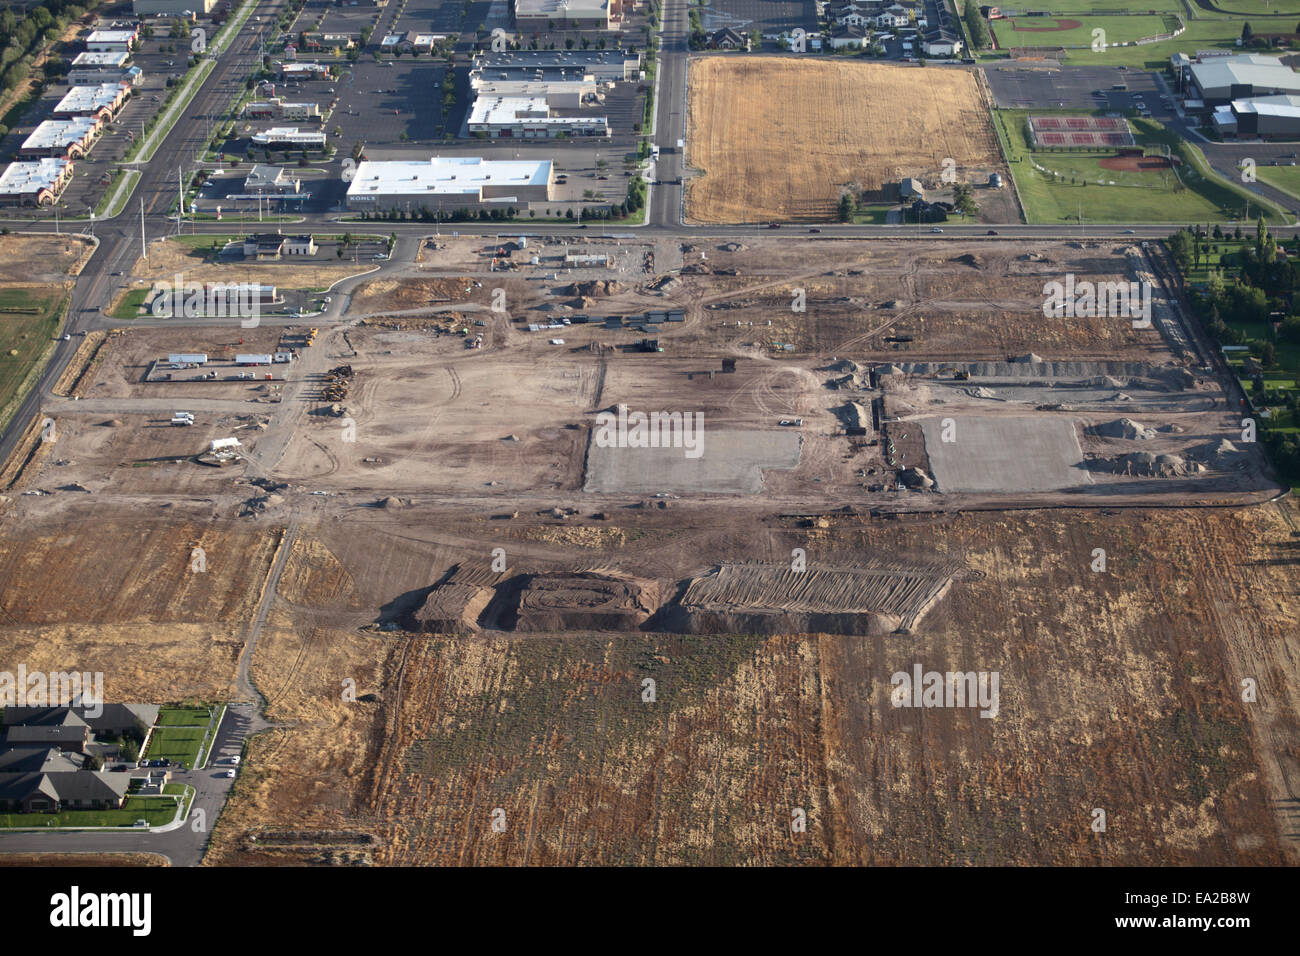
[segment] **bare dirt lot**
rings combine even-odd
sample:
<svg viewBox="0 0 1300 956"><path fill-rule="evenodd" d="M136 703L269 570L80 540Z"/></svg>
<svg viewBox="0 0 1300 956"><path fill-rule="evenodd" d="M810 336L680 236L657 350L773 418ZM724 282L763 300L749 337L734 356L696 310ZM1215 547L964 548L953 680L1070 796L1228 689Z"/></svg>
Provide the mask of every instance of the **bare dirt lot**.
<svg viewBox="0 0 1300 956"><path fill-rule="evenodd" d="M324 617L356 621L358 602L376 606L434 579L457 561L481 561L482 544L451 545L461 530L483 543L473 526L427 525L419 511L401 515L400 525L324 529L294 556L293 602L311 601L312 609L283 605L264 637L254 668L274 702L270 716L299 724L257 739L247 777L215 834L211 863L559 864L698 863L1268 864L1294 861L1271 805L1294 787L1300 767L1283 741L1297 730L1298 693L1285 663L1294 653L1294 507L1265 506L1241 511L979 515L913 522L834 519L823 529L804 530L787 521L742 531L733 515L714 512L628 518L620 525L641 535L638 548L568 553L520 542L506 547L519 568L591 566L692 571L705 551L713 561L786 553L796 544L823 555L902 554L965 568L908 638L679 636L621 633L450 638L350 631L324 626ZM982 720L973 709L911 709L891 705L891 676L920 663L925 669L998 671L1002 696L996 718ZM1242 704L1239 681L1250 675L1273 689L1266 704ZM1089 830L1093 806L1108 810L1106 835ZM1108 573L1090 570L1094 547L1109 551ZM789 831L795 807L808 816L805 836ZM357 703L339 699L344 677L356 680ZM284 831L295 838L270 848L266 836ZM504 811L505 833L491 830L496 809ZM646 678L654 680L654 701L643 699Z"/></svg>
<svg viewBox="0 0 1300 956"><path fill-rule="evenodd" d="M904 177L939 178L947 159L955 165L958 181L987 182L989 172L1005 171L983 98L973 72L956 68L917 69L885 64L768 57L753 59L720 56L691 59L688 164L704 173L688 184L687 213L692 221L711 223L775 220L829 220L844 189L875 191ZM1001 215L991 221L1015 221L1017 217Z"/></svg>
<svg viewBox="0 0 1300 956"><path fill-rule="evenodd" d="M1169 332L1166 303L1148 328L1122 317L1060 318L1042 314L1045 282L1134 278L1134 252L1113 244L763 240L628 243L612 271L519 267L504 275L465 269L467 241L421 264L430 271L373 291L384 307L431 297L427 279L482 282L459 303L470 332L343 316L290 366L283 401L255 403L238 391L190 398L198 425L161 426L180 393L151 398L130 372L153 353L221 345L185 330L143 327L112 341L81 401L49 399L57 431L0 501L0 630L8 659L35 668L104 670L110 696L143 700L230 697L244 638L264 592L270 608L250 668L275 728L250 740L235 793L214 831L209 864L1020 863L1154 865L1294 863L1300 692L1295 680L1299 514L1277 491L1257 446L1240 445L1224 385ZM706 443L765 457L732 485L650 491L657 476L632 458L592 469L597 415L620 407L704 415ZM999 676L1000 698L989 720L972 707L895 707L893 676L921 670ZM193 459L213 437L240 436L242 459L219 469ZM609 327L604 319L680 308L684 321ZM346 363L346 396L325 398L324 373ZM1037 479L1074 468L1086 492ZM1107 810L1106 834L1089 829L1095 807ZM506 311L487 308L494 287L505 289ZM198 546L207 570L189 570Z"/></svg>
<svg viewBox="0 0 1300 956"><path fill-rule="evenodd" d="M93 247L91 242L83 237L9 234L0 236L0 283L27 284L37 282L65 284L69 275L76 275Z"/></svg>
<svg viewBox="0 0 1300 956"><path fill-rule="evenodd" d="M209 247L163 239L150 244L147 258L139 260L131 273L132 277L149 282L173 282L176 274L183 275L183 282L243 282L273 285L280 289L323 289L344 278L374 270L373 263L355 264L345 259L336 263L295 263L291 258L275 262L241 261L237 259L233 263L212 261Z"/></svg>

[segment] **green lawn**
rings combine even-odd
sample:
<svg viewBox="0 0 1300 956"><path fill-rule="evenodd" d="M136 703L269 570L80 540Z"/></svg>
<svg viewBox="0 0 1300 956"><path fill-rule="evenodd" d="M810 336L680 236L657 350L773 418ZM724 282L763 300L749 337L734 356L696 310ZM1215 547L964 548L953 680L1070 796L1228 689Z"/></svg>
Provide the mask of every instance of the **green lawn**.
<svg viewBox="0 0 1300 956"><path fill-rule="evenodd" d="M1138 46L1111 46L1098 54L1090 49L1069 50L1065 61L1071 66L1125 66L1148 69L1163 70L1168 67L1170 57L1175 53L1217 48L1230 49L1237 53L1236 40L1240 37L1243 20L1228 18L1186 20L1185 12L1186 31L1174 39ZM1069 41L1060 40L1064 33L1043 33L1039 34L1011 33L1015 46L1040 46ZM984 56L994 58L1005 57L1006 53L985 51ZM1106 8L1116 8L1116 5L1107 4ZM1070 18L1067 14L1061 13L1062 18ZM1161 7L1153 0L1152 6ZM1023 39L1029 37L1039 38L1035 40ZM1072 19L1084 19L1081 15Z"/></svg>
<svg viewBox="0 0 1300 956"><path fill-rule="evenodd" d="M1257 166L1256 171L1256 177L1258 181L1263 182L1300 199L1300 166L1289 167L1283 166Z"/></svg>
<svg viewBox="0 0 1300 956"><path fill-rule="evenodd" d="M161 727L174 727L181 726L206 728L211 718L211 709L202 707L162 707L160 711L156 726Z"/></svg>
<svg viewBox="0 0 1300 956"><path fill-rule="evenodd" d="M58 330L65 298L57 294L40 295L31 289L0 289L0 426L6 422L12 404L19 398L25 384L52 348L54 336Z"/></svg>
<svg viewBox="0 0 1300 956"><path fill-rule="evenodd" d="M1159 15L1105 16L1079 14L1072 16L1059 15L1052 17L1021 17L1013 19L999 19L992 22L993 31L1000 47L1048 46L1053 45L1092 47L1095 29L1105 30L1105 43L1132 42L1146 37L1172 32L1164 17ZM1064 30L1046 30L1042 28L1054 26L1058 19L1079 21L1080 26Z"/></svg>
<svg viewBox="0 0 1300 956"><path fill-rule="evenodd" d="M153 797L132 797L128 796L124 809L100 811L82 810L65 811L58 813L0 814L0 828L43 827L67 827L132 826L138 818L148 820L151 826L160 826L172 821L176 813L176 802L171 796Z"/></svg>
<svg viewBox="0 0 1300 956"><path fill-rule="evenodd" d="M1215 5L1226 12L1236 14L1280 16L1300 19L1300 3L1295 0L1216 0ZM1268 20L1264 20L1257 23L1252 23L1252 28L1258 32L1282 32L1295 29L1295 24L1281 24Z"/></svg>
<svg viewBox="0 0 1300 956"><path fill-rule="evenodd" d="M113 318L124 320L138 318L139 310L144 304L149 291L148 287L130 290L110 314Z"/></svg>
<svg viewBox="0 0 1300 956"><path fill-rule="evenodd" d="M1099 162L1114 151L1053 151L1031 149L1027 140L1026 116L1049 111L996 110L995 123L1030 223L1076 223L1081 214L1086 222L1176 222L1181 223L1227 221L1242 217L1245 203L1250 202L1251 216L1259 212L1259 199L1224 182L1204 175L1209 170L1198 150L1185 146L1184 155L1190 161L1180 165L1177 177L1170 171L1131 172L1103 169ZM1137 144L1152 148L1182 144L1180 140L1153 120L1130 119Z"/></svg>
<svg viewBox="0 0 1300 956"><path fill-rule="evenodd" d="M151 737L147 751L142 757L147 760L164 759L181 762L188 768L193 767L206 735L206 725L199 727L181 727L167 726L155 728Z"/></svg>

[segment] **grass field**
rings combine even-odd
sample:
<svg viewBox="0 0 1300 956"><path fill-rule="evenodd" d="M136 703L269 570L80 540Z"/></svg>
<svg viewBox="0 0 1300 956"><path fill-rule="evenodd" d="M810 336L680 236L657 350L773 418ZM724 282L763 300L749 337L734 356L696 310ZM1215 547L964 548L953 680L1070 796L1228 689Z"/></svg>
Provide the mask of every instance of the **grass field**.
<svg viewBox="0 0 1300 956"><path fill-rule="evenodd" d="M944 159L953 159L959 169L984 166L1001 170L996 143L973 73L955 68L914 69L883 64L787 58L745 59L722 56L692 61L690 79L688 164L705 172L688 185L688 217L699 222L832 219L842 189L855 183L868 191L905 176L939 175Z"/></svg>
<svg viewBox="0 0 1300 956"><path fill-rule="evenodd" d="M196 727L185 727L165 726L154 729L147 751L143 756L147 760L168 759L181 762L187 767L194 767L198 754L207 732L206 726Z"/></svg>
<svg viewBox="0 0 1300 956"><path fill-rule="evenodd" d="M1256 171L1256 177L1258 181L1263 182L1300 199L1300 166L1288 167L1257 166Z"/></svg>
<svg viewBox="0 0 1300 956"><path fill-rule="evenodd" d="M3 411L18 395L24 382L46 353L58 328L64 296L61 292L51 292L48 288L11 287L0 289L0 421L4 416Z"/></svg>
<svg viewBox="0 0 1300 956"><path fill-rule="evenodd" d="M127 320L137 318L139 313L139 309L143 306L149 291L147 287L130 290L124 295L110 314L114 319Z"/></svg>
<svg viewBox="0 0 1300 956"><path fill-rule="evenodd" d="M1241 34L1243 21L1238 18L1225 18L1186 20L1186 31L1177 38L1139 46L1110 46L1103 52L1094 52L1090 49L1069 50L1065 59L1068 65L1111 66L1125 66L1161 70L1167 68L1171 56L1175 53L1217 48L1228 49L1238 52L1236 42ZM1011 33L1012 46L1044 46L1071 41L1062 40L1064 33ZM996 51L991 54L994 58L1007 56L1004 52ZM1053 12L1066 19L1072 15L1062 11ZM1152 6L1160 8L1160 0L1153 0ZM1072 19L1084 19L1083 15L1075 14ZM1118 7L1107 4L1107 10ZM1113 42L1116 37L1107 37ZM1286 28L1294 28L1294 23ZM1088 43L1092 36L1088 33ZM1003 42L999 34L999 43Z"/></svg>
<svg viewBox="0 0 1300 956"><path fill-rule="evenodd" d="M160 710L156 726L160 727L206 727L212 714L208 708L194 707L165 707Z"/></svg>
<svg viewBox="0 0 1300 956"><path fill-rule="evenodd" d="M1107 44L1130 42L1147 37L1172 32L1164 17L1147 15L1119 16L1100 16L1080 14L1076 16L1059 15L1053 18L1025 17L992 21L993 31L1000 47L1013 47L1054 45L1091 47L1094 38L1093 29L1105 30L1104 40ZM1057 30L1042 29L1052 26L1057 19L1078 21L1080 25L1071 29Z"/></svg>
<svg viewBox="0 0 1300 956"><path fill-rule="evenodd" d="M999 132L1007 145L1008 159L1030 223L1077 222L1080 215L1088 222L1166 222L1231 221L1242 216L1243 205L1249 198L1253 215L1259 211L1256 198L1203 175L1186 162L1179 169L1178 177L1167 171L1136 172L1103 169L1099 160L1114 155L1114 151L1078 152L1031 150L1026 139L1025 120L1031 111L1001 110L996 112ZM1170 144L1172 137L1160 124L1147 120L1132 119L1131 124L1139 145L1154 147ZM1112 182L1118 185L1100 185L1098 181Z"/></svg>

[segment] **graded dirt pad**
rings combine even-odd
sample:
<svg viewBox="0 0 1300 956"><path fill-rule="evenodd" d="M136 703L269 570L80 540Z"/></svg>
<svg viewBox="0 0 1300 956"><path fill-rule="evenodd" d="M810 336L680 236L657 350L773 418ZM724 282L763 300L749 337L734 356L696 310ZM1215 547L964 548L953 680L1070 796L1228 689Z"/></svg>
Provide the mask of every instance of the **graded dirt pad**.
<svg viewBox="0 0 1300 956"><path fill-rule="evenodd" d="M473 280L462 278L407 278L401 279L377 279L366 282L353 291L349 311L349 315L371 315L391 310L413 309L425 306L435 306L464 300L474 292Z"/></svg>
<svg viewBox="0 0 1300 956"><path fill-rule="evenodd" d="M694 450L684 447L601 447L593 443L588 449L586 491L602 493L731 493L756 494L762 487L766 469L794 469L799 463L800 436L792 430L741 431L706 427L698 437L702 440Z"/></svg>
<svg viewBox="0 0 1300 956"><path fill-rule="evenodd" d="M974 74L959 68L911 68L882 64L794 58L693 57L690 72L688 165L705 173L688 182L687 216L700 223L832 218L843 188L855 182L862 190L879 190L886 182L940 173L946 160L954 161L959 172L972 168L1003 169L999 148Z"/></svg>
<svg viewBox="0 0 1300 956"><path fill-rule="evenodd" d="M945 492L1047 491L1075 487L1092 483L1084 463L1074 420L1058 417L1007 417L995 418L963 416L948 419L929 417L920 421L925 435L927 452L939 490ZM953 422L953 441L945 441L943 437L947 420Z"/></svg>
<svg viewBox="0 0 1300 956"><path fill-rule="evenodd" d="M908 555L922 567L956 567L955 580L907 637L589 634L449 637L349 630L322 625L323 609L353 600L336 582L351 579L361 595L399 592L435 577L458 557L486 562L484 528L473 522L428 524L406 512L397 524L331 528L306 551L294 595L320 594L320 607L276 607L253 660L254 677L271 701L270 718L297 723L253 740L240 783L215 832L209 863L535 864L829 863L1203 865L1295 863L1273 807L1300 783L1292 742L1300 728L1300 695L1289 666L1297 653L1294 508L1290 503L1235 510L981 514L918 520L831 519L828 528L799 529L794 522L741 527L733 513L641 515L642 547L594 556L585 548L551 560L684 571L708 548L727 565L801 546L843 568L845 555ZM999 673L998 714L983 720L975 707L915 709L892 704L893 674L923 670ZM1272 691L1250 706L1240 700L1241 679L1250 676ZM261 831L316 834L265 848L251 838ZM1089 829L1092 807L1106 807L1109 827L1101 839ZM805 810L808 832L791 840L792 809ZM339 685L354 680L357 701L340 700ZM1107 572L1092 571L1096 547L1107 553ZM492 832L494 809L505 811L506 832Z"/></svg>

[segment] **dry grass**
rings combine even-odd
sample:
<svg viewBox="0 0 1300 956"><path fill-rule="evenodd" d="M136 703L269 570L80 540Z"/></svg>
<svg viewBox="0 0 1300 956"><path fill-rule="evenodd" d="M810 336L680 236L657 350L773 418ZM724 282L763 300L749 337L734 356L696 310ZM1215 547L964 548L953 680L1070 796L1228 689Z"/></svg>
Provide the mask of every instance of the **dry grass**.
<svg viewBox="0 0 1300 956"><path fill-rule="evenodd" d="M273 285L281 289L321 289L349 276L375 271L375 266L358 265L342 260L337 264L242 263L218 264L205 262L206 249L195 250L167 239L150 244L148 258L138 260L130 275L148 281L173 281L176 274L181 274L186 282L251 282Z"/></svg>
<svg viewBox="0 0 1300 956"><path fill-rule="evenodd" d="M386 311L397 311L464 301L472 291L472 280L461 278L421 278L417 279L377 279L364 283L354 291L349 310L350 315L373 315Z"/></svg>
<svg viewBox="0 0 1300 956"><path fill-rule="evenodd" d="M35 281L68 287L67 278L69 274L77 274L93 247L89 240L70 236L39 236L10 234L0 236L0 284L29 285Z"/></svg>
<svg viewBox="0 0 1300 956"><path fill-rule="evenodd" d="M956 68L908 68L883 64L766 57L754 59L724 57L693 59L690 79L688 164L706 172L688 187L688 216L695 222L716 223L775 219L825 219L832 216L843 187L856 183L860 189L878 190L886 181L938 173L945 158L954 160L958 170L972 166L1001 166L1000 152L973 72Z"/></svg>
<svg viewBox="0 0 1300 956"><path fill-rule="evenodd" d="M368 861L387 864L918 863L1177 865L1276 864L1292 860L1270 802L1293 792L1300 771L1293 750L1300 700L1286 669L1296 653L1295 553L1288 523L1272 505L1238 511L972 515L937 521L836 521L818 533L818 554L920 553L966 566L962 578L906 641L836 637L616 634L452 639L350 631L319 625L323 612L300 608L273 616L253 665L274 719L300 722L257 739L239 789L216 834L210 863ZM444 549L428 550L422 575L395 539L353 527L328 556L319 540L295 554L294 599L351 604L374 566L413 567L389 583L387 598L438 573ZM935 670L994 670L1001 674L1001 712L983 721L971 710L899 710L889 706L889 676L916 663ZM671 546L684 567L708 545L720 561L806 541L792 527L729 532L679 525ZM258 827L325 830L319 843L267 852L247 840ZM354 830L375 836L375 845L340 857L333 835ZM1251 708L1237 694L1245 675L1272 689ZM1110 827L1101 839L1088 830L1092 807L1107 808ZM346 677L378 699L348 703L339 698ZM1091 548L1107 548L1110 569L1103 576L1090 571ZM807 814L807 833L792 834L789 823L796 806ZM657 681L657 701L641 701L641 680ZM496 807L507 814L504 834L490 829Z"/></svg>

